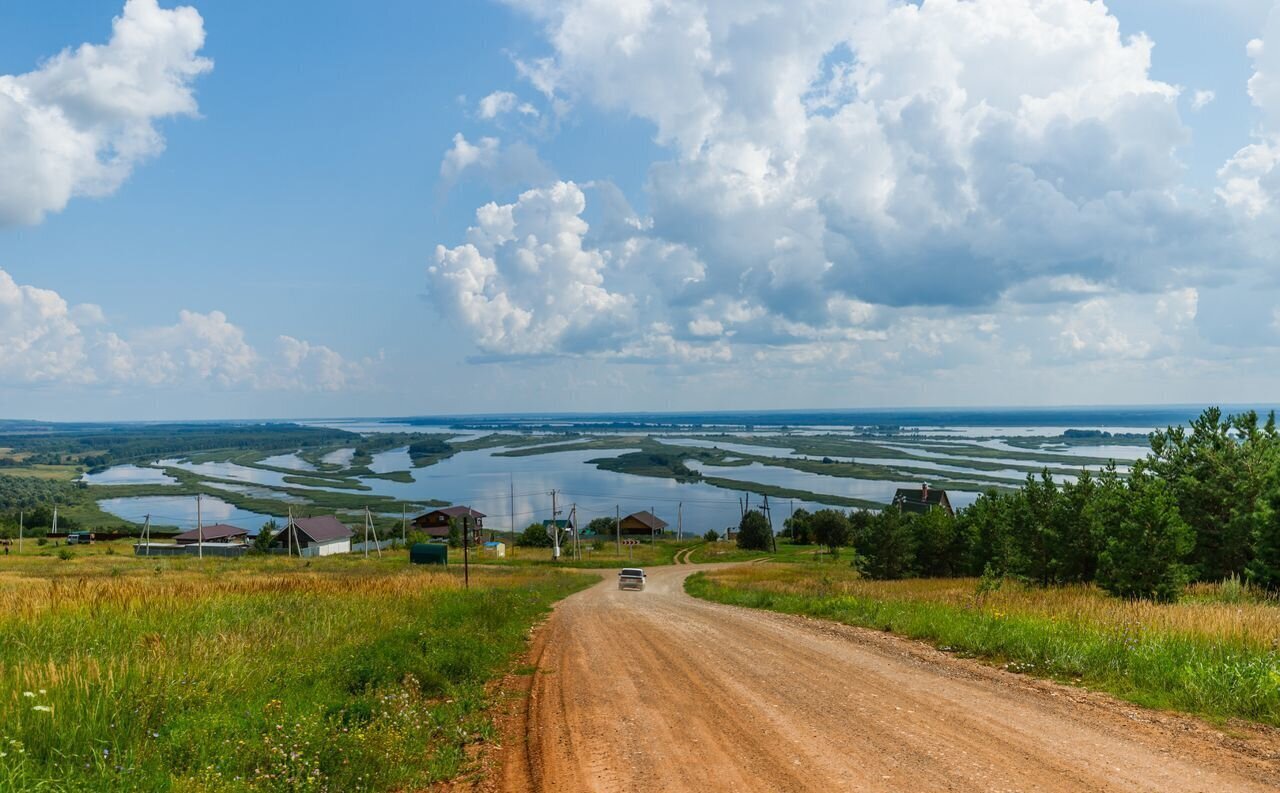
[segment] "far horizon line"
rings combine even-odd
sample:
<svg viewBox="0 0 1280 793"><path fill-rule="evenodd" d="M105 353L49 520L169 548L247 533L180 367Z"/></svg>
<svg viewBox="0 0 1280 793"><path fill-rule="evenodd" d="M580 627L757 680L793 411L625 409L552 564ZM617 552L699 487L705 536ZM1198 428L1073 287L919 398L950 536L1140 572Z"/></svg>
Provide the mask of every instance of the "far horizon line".
<svg viewBox="0 0 1280 793"><path fill-rule="evenodd" d="M971 406L952 405L887 407L717 409L658 410L498 411L479 413L441 413L231 418L105 419L68 419L0 418L0 424L96 425L145 424L160 425L190 423L215 424L325 422L470 421L560 419L656 417L740 417L789 415L794 416L880 414L926 414L949 413L960 415L980 415L996 413L1025 414L1043 413L1124 411L1166 413L1189 411L1196 413L1215 407L1226 412L1254 411L1262 414L1280 409L1280 404L1252 403L1179 402L1173 403L1070 404L1041 406L1017 405Z"/></svg>

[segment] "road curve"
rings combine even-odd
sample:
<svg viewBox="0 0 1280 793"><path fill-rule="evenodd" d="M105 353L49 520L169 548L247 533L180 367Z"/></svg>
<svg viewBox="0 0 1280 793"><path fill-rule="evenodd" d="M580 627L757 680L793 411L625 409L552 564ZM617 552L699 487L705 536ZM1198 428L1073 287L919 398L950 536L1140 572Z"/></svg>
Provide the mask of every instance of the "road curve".
<svg viewBox="0 0 1280 793"><path fill-rule="evenodd" d="M991 668L878 632L699 601L683 594L682 582L696 567L651 568L645 592L620 592L611 578L562 602L535 638L533 675L526 707L511 725L497 787L510 791L1049 791L1259 791L1280 789L1280 733L1243 727L1226 734L1195 719L1143 710L1108 697Z"/></svg>

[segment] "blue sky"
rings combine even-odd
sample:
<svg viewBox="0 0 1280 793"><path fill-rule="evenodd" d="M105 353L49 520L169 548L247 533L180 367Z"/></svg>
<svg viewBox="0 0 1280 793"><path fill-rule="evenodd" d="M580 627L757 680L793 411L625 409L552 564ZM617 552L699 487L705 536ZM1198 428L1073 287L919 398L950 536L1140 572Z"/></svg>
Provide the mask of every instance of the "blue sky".
<svg viewBox="0 0 1280 793"><path fill-rule="evenodd" d="M979 3L671 2L276 3L71 0L6 4L0 18L0 155L0 415L60 419L361 415L485 411L1256 401L1273 397L1280 344L1274 235L1280 202L1279 13L1270 1L994 0Z"/></svg>

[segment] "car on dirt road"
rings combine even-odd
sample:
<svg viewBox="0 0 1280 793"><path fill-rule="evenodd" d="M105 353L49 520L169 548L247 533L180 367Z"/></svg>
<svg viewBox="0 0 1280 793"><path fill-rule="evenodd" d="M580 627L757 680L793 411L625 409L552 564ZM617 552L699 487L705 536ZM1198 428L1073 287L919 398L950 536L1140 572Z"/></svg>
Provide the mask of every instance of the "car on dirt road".
<svg viewBox="0 0 1280 793"><path fill-rule="evenodd" d="M646 576L642 568L623 568L619 574L619 590L638 590L643 591L645 587Z"/></svg>

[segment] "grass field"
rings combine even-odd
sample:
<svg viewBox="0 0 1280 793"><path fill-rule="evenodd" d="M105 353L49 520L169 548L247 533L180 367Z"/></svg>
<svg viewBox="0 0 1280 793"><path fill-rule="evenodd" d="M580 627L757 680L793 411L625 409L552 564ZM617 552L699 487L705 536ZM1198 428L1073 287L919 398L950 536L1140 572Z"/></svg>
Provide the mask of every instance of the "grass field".
<svg viewBox="0 0 1280 793"><path fill-rule="evenodd" d="M492 736L485 683L505 669L524 646L528 630L555 600L590 583L591 576L529 568L474 570L468 591L457 573L408 566L399 554L380 561L335 557L306 562L265 556L238 560L142 559L106 554L81 548L71 561L30 554L5 558L0 581L0 790L113 791L355 791L415 790L466 771L470 746Z"/></svg>
<svg viewBox="0 0 1280 793"><path fill-rule="evenodd" d="M82 466L68 465L34 464L32 465L9 466L0 467L0 474L6 475L31 477L35 478L64 481L70 481L80 474L83 470Z"/></svg>
<svg viewBox="0 0 1280 793"><path fill-rule="evenodd" d="M777 552L741 550L732 541L723 541L701 544L691 553L689 561L696 563L739 562L765 559L773 561L812 562L836 566L842 562L846 565L853 560L853 549L842 548L839 555L834 557L828 553L826 549L815 545L794 545L780 539L777 544Z"/></svg>
<svg viewBox="0 0 1280 793"><path fill-rule="evenodd" d="M879 582L859 579L847 565L760 564L693 575L685 585L690 594L718 602L823 618L926 640L946 650L987 659L1010 669L1104 690L1143 705L1180 710L1217 718L1239 717L1280 727L1280 603L1264 599L1237 584L1197 586L1177 605L1117 600L1088 585L1042 589L1005 581L998 590L983 592L977 579L938 579Z"/></svg>

